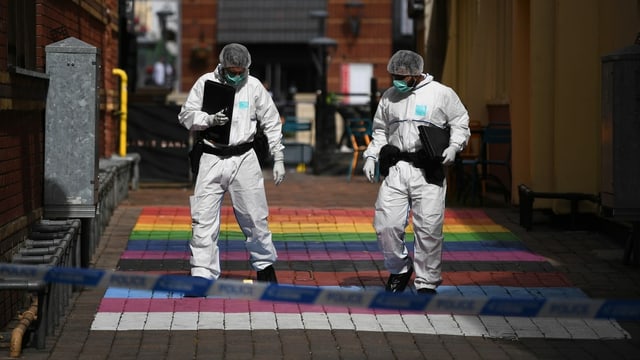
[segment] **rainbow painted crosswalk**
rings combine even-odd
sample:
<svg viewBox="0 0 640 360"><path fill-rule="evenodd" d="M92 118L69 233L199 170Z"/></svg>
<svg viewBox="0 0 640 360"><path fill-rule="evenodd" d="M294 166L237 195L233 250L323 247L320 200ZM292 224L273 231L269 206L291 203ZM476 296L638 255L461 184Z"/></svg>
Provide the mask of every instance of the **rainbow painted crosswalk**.
<svg viewBox="0 0 640 360"><path fill-rule="evenodd" d="M180 293L114 288L108 288L91 327L95 330L196 329L346 329L369 331L393 331L434 334L505 337L582 338L586 339L623 338L629 336L615 321L591 319L517 318L498 316L447 315L367 309L360 309L234 299L206 298L183 298ZM382 290L387 277L372 225L373 209L333 209L271 208L269 222L278 254L277 272L281 284ZM443 295L519 297L530 298L587 298L583 292L574 286L543 257L528 250L521 241L505 228L495 223L480 209L446 209L443 273L444 281L438 292ZM118 264L119 271L188 275L189 242L191 226L189 209L185 207L146 207L141 213ZM237 225L231 208L224 207L222 213L220 244L223 278L242 280L256 277L248 264L243 235ZM412 250L412 230L409 224L407 242Z"/></svg>

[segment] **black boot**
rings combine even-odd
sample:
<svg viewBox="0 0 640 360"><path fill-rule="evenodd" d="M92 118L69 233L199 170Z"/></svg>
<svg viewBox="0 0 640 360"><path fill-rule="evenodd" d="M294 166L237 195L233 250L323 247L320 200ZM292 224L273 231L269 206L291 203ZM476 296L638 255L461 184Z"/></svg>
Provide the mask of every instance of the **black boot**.
<svg viewBox="0 0 640 360"><path fill-rule="evenodd" d="M394 293L398 292L399 293L404 291L413 273L413 268L411 267L406 273L398 274L391 274L388 279L385 289L385 291Z"/></svg>
<svg viewBox="0 0 640 360"><path fill-rule="evenodd" d="M268 282L276 284L278 283L275 271L272 265L269 265L269 266L262 270L257 271L257 281L264 282Z"/></svg>
<svg viewBox="0 0 640 360"><path fill-rule="evenodd" d="M418 289L417 292L419 294L431 295L435 295L437 294L437 290L436 289L426 288L420 288L422 289Z"/></svg>

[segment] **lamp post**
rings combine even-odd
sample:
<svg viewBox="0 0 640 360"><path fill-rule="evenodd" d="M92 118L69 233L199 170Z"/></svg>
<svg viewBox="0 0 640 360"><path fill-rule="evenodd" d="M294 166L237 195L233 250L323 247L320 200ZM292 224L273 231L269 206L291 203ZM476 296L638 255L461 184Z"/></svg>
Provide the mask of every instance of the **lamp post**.
<svg viewBox="0 0 640 360"><path fill-rule="evenodd" d="M349 0L344 5L346 9L347 19L346 25L348 30L354 37L358 37L360 30L362 14L362 10L364 6L363 1L353 0Z"/></svg>
<svg viewBox="0 0 640 360"><path fill-rule="evenodd" d="M329 50L337 46L336 40L324 36L325 30L325 20L327 16L327 12L323 10L317 10L310 13L311 17L319 19L319 24L318 37L311 39L309 43L312 50L312 59L318 74L315 119L315 152L313 170L315 174L322 172L322 167L328 165L330 156L335 147L335 124L333 111L329 111L327 104L328 99L327 92L327 66Z"/></svg>
<svg viewBox="0 0 640 360"><path fill-rule="evenodd" d="M167 33L167 18L175 13L169 9L167 8L164 9L159 11L155 14L159 17L158 18L160 26L160 36L162 43L163 50L162 48L163 55L167 54L166 53L166 50L165 45L166 47Z"/></svg>
<svg viewBox="0 0 640 360"><path fill-rule="evenodd" d="M162 63L161 71L165 73L164 74L161 79L161 83L157 84L157 85L165 87L167 86L171 87L169 76L168 68L170 62L169 57L169 53L167 47L167 18L175 13L166 7L158 12L156 12L160 26L160 41L157 49L160 52L155 54Z"/></svg>

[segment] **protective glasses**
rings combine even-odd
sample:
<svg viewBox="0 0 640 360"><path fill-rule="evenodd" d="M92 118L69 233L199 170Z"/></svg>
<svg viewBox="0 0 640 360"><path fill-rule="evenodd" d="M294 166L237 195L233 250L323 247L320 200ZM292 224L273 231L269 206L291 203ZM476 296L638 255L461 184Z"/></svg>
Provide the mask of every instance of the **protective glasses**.
<svg viewBox="0 0 640 360"><path fill-rule="evenodd" d="M391 74L393 80L404 80L408 78L412 77L412 75L405 75Z"/></svg>
<svg viewBox="0 0 640 360"><path fill-rule="evenodd" d="M238 76L242 75L246 73L246 69L242 68L234 67L230 68L224 68L225 73L229 75L230 76Z"/></svg>

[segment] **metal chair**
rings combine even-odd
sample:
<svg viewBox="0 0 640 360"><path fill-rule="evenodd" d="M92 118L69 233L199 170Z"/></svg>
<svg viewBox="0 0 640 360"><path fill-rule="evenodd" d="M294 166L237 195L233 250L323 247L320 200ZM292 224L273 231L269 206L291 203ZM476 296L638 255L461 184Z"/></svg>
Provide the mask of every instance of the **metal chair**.
<svg viewBox="0 0 640 360"><path fill-rule="evenodd" d="M458 165L471 167L470 184L471 187L470 192L472 199L478 198L481 204L486 195L488 184L491 183L496 184L503 194L506 202L510 201L511 193L511 129L509 123L493 123L486 126L482 131L482 141L480 153L478 157L470 159L460 159ZM493 171L496 167L501 167L505 169L506 181L503 181L501 176L496 175Z"/></svg>
<svg viewBox="0 0 640 360"><path fill-rule="evenodd" d="M489 124L484 130L483 135L483 143L481 155L479 160L480 170L479 176L482 192L482 198L486 196L488 182L494 182L504 194L505 202L509 202L511 195L511 129L509 124L497 123ZM497 176L489 167L503 167L506 171L507 182L503 182L500 176Z"/></svg>
<svg viewBox="0 0 640 360"><path fill-rule="evenodd" d="M372 124L371 120L364 118L351 118L346 120L347 124L346 129L349 138L353 149L353 157L347 175L347 181L350 181L352 176L355 172L355 169L361 152L365 151L371 140L372 128Z"/></svg>
<svg viewBox="0 0 640 360"><path fill-rule="evenodd" d="M505 202L508 202L511 197L511 128L508 124L497 123L490 124L485 128L482 139L482 154L481 161L482 175L481 179L482 187L482 195L484 196L487 191L487 182L491 180L498 184L505 197ZM504 181L494 172L489 167L503 167L505 170L506 181Z"/></svg>
<svg viewBox="0 0 640 360"><path fill-rule="evenodd" d="M299 158L297 162L296 169L299 172L306 172L305 147L310 148L311 144L312 130L312 124L310 120L306 121L299 121L300 119L295 116L285 116L282 126L282 131L285 136L285 143L291 147L295 147L296 146L300 148ZM304 143L297 140L299 132L309 132L309 139L307 144ZM291 138L293 140L286 140L287 137Z"/></svg>
<svg viewBox="0 0 640 360"><path fill-rule="evenodd" d="M300 122L297 117L293 116L286 116L282 128L282 132L285 134L294 134L298 132L305 131L311 131L311 121Z"/></svg>
<svg viewBox="0 0 640 360"><path fill-rule="evenodd" d="M458 154L454 168L455 180L455 193L457 202L466 202L467 198L471 196L471 200L478 198L480 186L479 182L475 177L478 173L472 169L476 166L481 155L483 126L479 121L470 121L469 126L471 133L468 143L464 150Z"/></svg>

